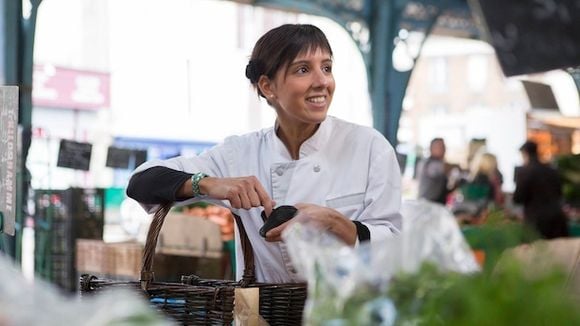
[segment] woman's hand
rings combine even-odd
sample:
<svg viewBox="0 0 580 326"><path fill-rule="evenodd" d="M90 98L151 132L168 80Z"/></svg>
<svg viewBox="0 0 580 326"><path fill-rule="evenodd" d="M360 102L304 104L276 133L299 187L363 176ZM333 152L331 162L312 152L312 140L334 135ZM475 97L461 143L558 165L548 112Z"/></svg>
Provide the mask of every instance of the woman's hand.
<svg viewBox="0 0 580 326"><path fill-rule="evenodd" d="M356 243L357 233L355 224L350 220L337 211L333 209L312 204L299 203L299 204L294 205L298 210L297 215L289 221L271 230L266 233L266 240L271 242L276 241L281 241L281 235L284 229L285 229L292 223L300 222L312 225L324 231L329 231L341 239L347 244L352 246Z"/></svg>
<svg viewBox="0 0 580 326"><path fill-rule="evenodd" d="M255 176L247 176L249 177L228 178L206 177L200 180L199 185L201 194L206 195L214 199L223 200L228 200L233 208L238 208L249 209L253 207L263 207L267 217L269 216L275 203L272 200L261 184ZM192 195L191 186L191 179L184 183L181 193Z"/></svg>

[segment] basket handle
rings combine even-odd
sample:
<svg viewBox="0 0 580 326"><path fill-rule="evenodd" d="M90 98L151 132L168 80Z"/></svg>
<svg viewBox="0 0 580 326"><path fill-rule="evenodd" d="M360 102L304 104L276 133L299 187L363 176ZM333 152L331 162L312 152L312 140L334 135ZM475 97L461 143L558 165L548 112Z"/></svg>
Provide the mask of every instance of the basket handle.
<svg viewBox="0 0 580 326"><path fill-rule="evenodd" d="M147 290L154 279L153 266L154 255L159 235L165 219L172 206L172 203L164 203L155 212L153 219L148 230L145 246L143 252L140 282L142 290ZM243 275L240 284L243 288L255 282L255 265L253 249L248 237L241 219L238 215L232 213L237 224L241 242L245 265Z"/></svg>
<svg viewBox="0 0 580 326"><path fill-rule="evenodd" d="M238 215L232 213L237 224L240 237L243 255L244 263L245 263L242 278L240 282L240 287L246 287L250 284L255 282L256 278L255 275L255 260L253 248L241 219Z"/></svg>

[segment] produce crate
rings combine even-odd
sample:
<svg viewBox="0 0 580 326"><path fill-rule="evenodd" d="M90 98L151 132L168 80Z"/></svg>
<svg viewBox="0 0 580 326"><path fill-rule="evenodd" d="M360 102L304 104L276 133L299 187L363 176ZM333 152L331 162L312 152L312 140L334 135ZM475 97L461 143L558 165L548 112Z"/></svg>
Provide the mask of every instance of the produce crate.
<svg viewBox="0 0 580 326"><path fill-rule="evenodd" d="M108 265L108 251L107 244L100 240L84 239L76 239L76 268L79 273L92 273L100 275L104 275L109 273L110 269Z"/></svg>
<svg viewBox="0 0 580 326"><path fill-rule="evenodd" d="M76 239L76 268L77 274L90 274L109 278L115 280L127 280L139 278L142 263L143 245L133 242L111 243L104 243L103 241L86 239ZM192 273L204 278L218 278L223 275L223 257L216 258L210 257L194 257L170 255L155 253L154 259L157 270L156 275L159 280L168 281L179 281L181 275Z"/></svg>
<svg viewBox="0 0 580 326"><path fill-rule="evenodd" d="M129 243L116 243L107 245L107 249L106 264L107 270L105 274L119 277L134 278L139 277L141 268L142 261L143 245L136 243Z"/></svg>

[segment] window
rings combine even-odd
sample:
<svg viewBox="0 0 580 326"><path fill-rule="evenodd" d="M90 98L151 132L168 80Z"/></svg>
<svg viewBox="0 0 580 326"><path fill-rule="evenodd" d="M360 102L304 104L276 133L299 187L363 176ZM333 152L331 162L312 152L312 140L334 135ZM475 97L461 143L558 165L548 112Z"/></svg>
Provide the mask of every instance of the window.
<svg viewBox="0 0 580 326"><path fill-rule="evenodd" d="M443 57L438 57L432 59L430 63L429 70L429 76L430 86L432 91L438 93L446 92L448 88L448 70L447 59Z"/></svg>
<svg viewBox="0 0 580 326"><path fill-rule="evenodd" d="M471 91L476 92L483 92L488 81L488 57L481 55L476 55L468 57L467 70L467 75L468 85Z"/></svg>
<svg viewBox="0 0 580 326"><path fill-rule="evenodd" d="M436 116L440 116L445 115L448 113L448 109L447 106L443 105L434 105L431 109L432 114Z"/></svg>

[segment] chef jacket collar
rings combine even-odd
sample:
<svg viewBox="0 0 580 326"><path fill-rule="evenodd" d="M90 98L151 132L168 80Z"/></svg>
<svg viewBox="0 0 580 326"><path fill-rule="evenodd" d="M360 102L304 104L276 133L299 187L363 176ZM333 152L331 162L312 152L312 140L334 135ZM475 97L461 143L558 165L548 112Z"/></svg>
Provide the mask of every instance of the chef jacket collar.
<svg viewBox="0 0 580 326"><path fill-rule="evenodd" d="M330 136L332 125L332 117L327 116L325 120L321 123L319 127L314 134L301 145L299 155L300 155L299 159L307 157L318 151L328 140ZM272 131L275 145L277 152L284 158L288 160L292 160L289 152L284 144L275 132L279 127L277 119L275 125Z"/></svg>

